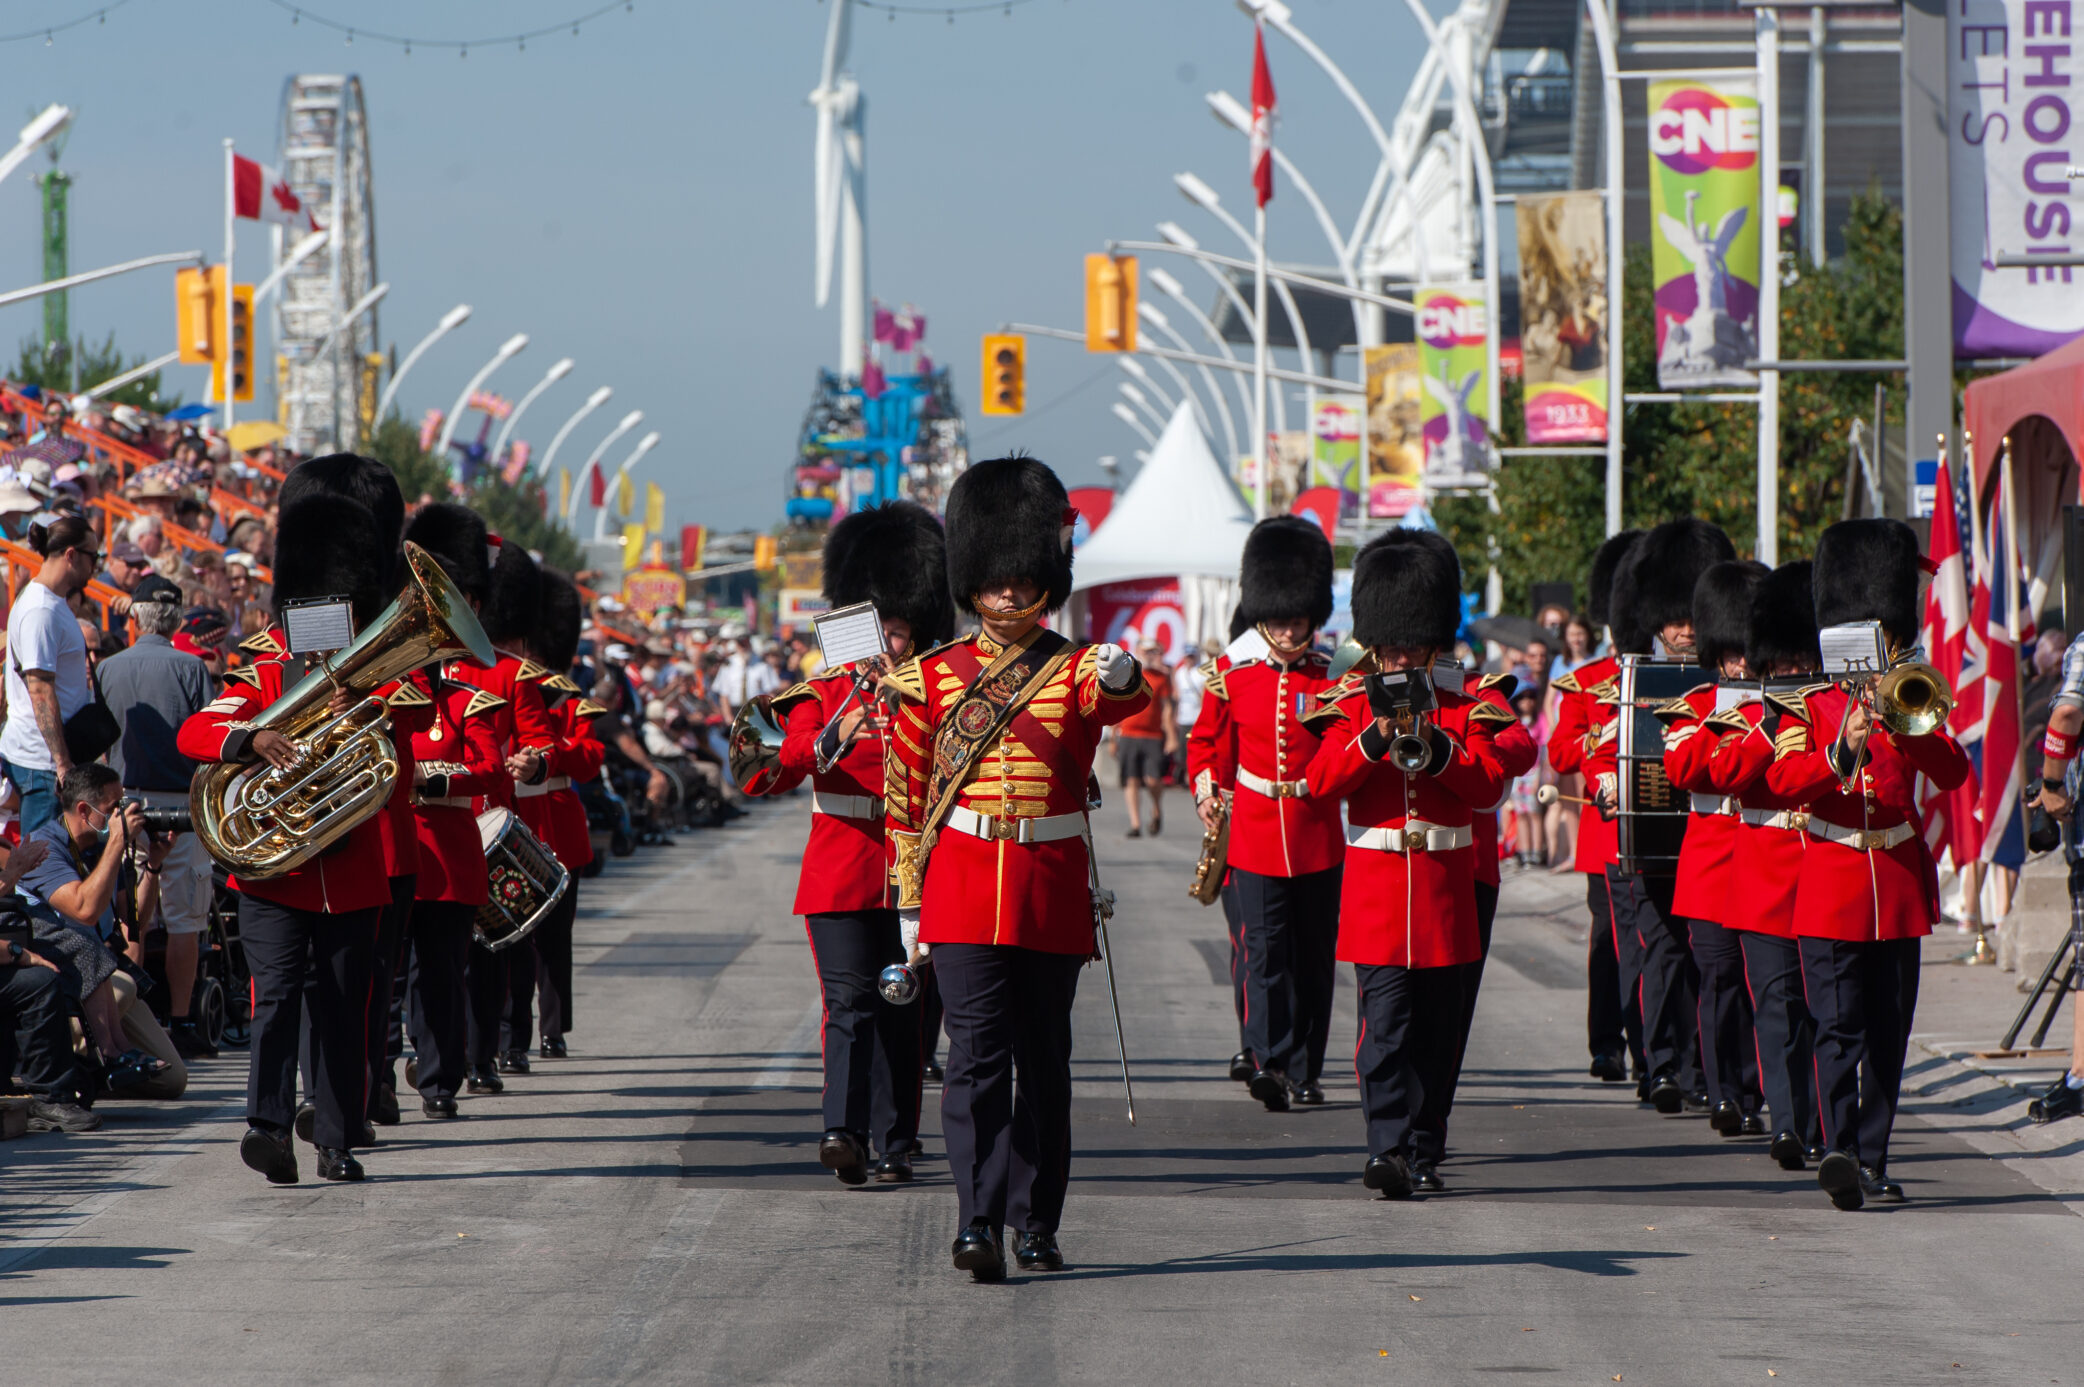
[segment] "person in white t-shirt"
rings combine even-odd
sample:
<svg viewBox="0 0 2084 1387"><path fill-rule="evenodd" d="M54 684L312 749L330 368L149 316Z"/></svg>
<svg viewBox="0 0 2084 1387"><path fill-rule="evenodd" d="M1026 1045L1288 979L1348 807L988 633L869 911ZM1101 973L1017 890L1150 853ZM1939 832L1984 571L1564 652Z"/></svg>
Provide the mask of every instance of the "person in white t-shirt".
<svg viewBox="0 0 2084 1387"><path fill-rule="evenodd" d="M60 515L46 524L31 525L29 542L43 560L35 579L17 593L7 619L7 654L4 679L7 712L4 726L0 726L0 766L21 793L20 826L25 836L58 817L57 782L74 766L65 739L65 723L92 700L85 639L67 599L84 588L103 564L97 535L79 515Z"/></svg>

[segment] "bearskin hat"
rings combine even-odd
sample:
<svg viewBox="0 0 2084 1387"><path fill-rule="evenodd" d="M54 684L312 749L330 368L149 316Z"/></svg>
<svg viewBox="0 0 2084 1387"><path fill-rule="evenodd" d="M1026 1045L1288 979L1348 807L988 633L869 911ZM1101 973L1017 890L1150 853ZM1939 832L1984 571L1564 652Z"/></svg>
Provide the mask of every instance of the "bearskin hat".
<svg viewBox="0 0 2084 1387"><path fill-rule="evenodd" d="M1815 613L1811 561L1803 560L1783 564L1764 578L1753 591L1745 649L1746 661L1753 678L1767 678L1775 664L1794 664L1805 670L1817 669L1821 662Z"/></svg>
<svg viewBox="0 0 2084 1387"><path fill-rule="evenodd" d="M946 547L941 524L923 505L899 500L857 511L841 519L829 532L823 551L823 592L835 607L870 601L882 616L902 618L912 627L913 650L922 651L946 641L954 632L955 614L948 587Z"/></svg>
<svg viewBox="0 0 2084 1387"><path fill-rule="evenodd" d="M1259 522L1247 536L1242 555L1239 613L1250 625L1305 616L1313 627L1321 627L1332 613L1333 549L1317 522L1302 516L1278 516Z"/></svg>
<svg viewBox="0 0 2084 1387"><path fill-rule="evenodd" d="M488 598L489 562L487 552L488 537L484 521L471 508L452 502L436 502L423 507L414 514L404 531L404 539L421 547L439 563L466 598L482 606Z"/></svg>
<svg viewBox="0 0 2084 1387"><path fill-rule="evenodd" d="M1725 561L1710 566L1700 577L1695 586L1692 601L1692 617L1695 633L1697 663L1705 670L1718 673L1725 657L1743 655L1747 646L1753 592L1771 570L1757 561Z"/></svg>
<svg viewBox="0 0 2084 1387"><path fill-rule="evenodd" d="M566 673L575 661L582 625L582 603L571 577L544 566L540 571L540 599L537 626L530 643L544 665L554 673Z"/></svg>
<svg viewBox="0 0 2084 1387"><path fill-rule="evenodd" d="M1586 610L1595 630L1608 626L1612 586L1617 569L1642 531L1633 529L1622 531L1604 541L1594 555L1588 580Z"/></svg>
<svg viewBox="0 0 2084 1387"><path fill-rule="evenodd" d="M1353 639L1362 647L1453 647L1461 623L1460 564L1449 541L1432 532L1401 528L1380 534L1361 549L1355 560L1352 597Z"/></svg>
<svg viewBox="0 0 2084 1387"><path fill-rule="evenodd" d="M313 491L342 496L359 503L369 510L390 550L398 550L405 521L405 507L400 489L392 470L375 459L350 453L336 453L308 459L291 469L278 492L278 504L284 508Z"/></svg>
<svg viewBox="0 0 2084 1387"><path fill-rule="evenodd" d="M945 522L948 582L952 597L961 606L975 612L974 595L990 586L1017 579L1031 580L1045 591L1045 610L1059 609L1070 596L1072 576L1071 509L1063 484L1046 464L1028 456L1016 455L978 462L961 474L949 490Z"/></svg>
<svg viewBox="0 0 2084 1387"><path fill-rule="evenodd" d="M1713 564L1735 559L1734 547L1720 527L1691 518L1665 522L1646 532L1632 545L1616 572L1610 600L1609 617L1616 649L1625 653L1649 654L1651 641L1666 625L1691 622L1693 590L1703 572Z"/></svg>
<svg viewBox="0 0 2084 1387"><path fill-rule="evenodd" d="M497 646L531 638L537 629L541 604L540 576L535 562L520 544L512 542L499 542L490 567L488 594L479 615L487 637Z"/></svg>
<svg viewBox="0 0 2084 1387"><path fill-rule="evenodd" d="M1879 621L1894 643L1908 648L1918 638L1918 596L1921 554L1915 532L1901 520L1856 518L1829 526L1820 537L1814 558L1812 575L1815 617L1819 627L1870 620Z"/></svg>
<svg viewBox="0 0 2084 1387"><path fill-rule="evenodd" d="M1247 630L1251 629L1251 623L1245 620L1242 605L1233 608L1229 621L1229 631L1228 640L1233 643Z"/></svg>
<svg viewBox="0 0 2084 1387"><path fill-rule="evenodd" d="M273 597L277 617L288 604L343 595L351 601L356 628L365 627L383 611L393 596L387 581L391 566L379 533L379 524L366 507L346 497L315 490L280 508L277 529Z"/></svg>

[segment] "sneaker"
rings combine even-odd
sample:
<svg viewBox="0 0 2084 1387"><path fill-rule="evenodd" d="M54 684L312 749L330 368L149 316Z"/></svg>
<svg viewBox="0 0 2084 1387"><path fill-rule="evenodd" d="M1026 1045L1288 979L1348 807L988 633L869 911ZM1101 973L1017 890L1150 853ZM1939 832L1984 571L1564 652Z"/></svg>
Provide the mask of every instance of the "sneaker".
<svg viewBox="0 0 2084 1387"><path fill-rule="evenodd" d="M31 1099L28 1109L27 1130L31 1132L60 1131L70 1133L97 1131L102 1125L101 1117L74 1101L50 1102L39 1099Z"/></svg>
<svg viewBox="0 0 2084 1387"><path fill-rule="evenodd" d="M2043 1095L2029 1104L2028 1111L2029 1119L2036 1124L2045 1124L2084 1113L2084 1092L2067 1086L2067 1076L2059 1076Z"/></svg>
<svg viewBox="0 0 2084 1387"><path fill-rule="evenodd" d="M176 1019L169 1028L169 1034L177 1052L183 1059L217 1058L219 1054L217 1048L211 1045L194 1021L186 1019Z"/></svg>

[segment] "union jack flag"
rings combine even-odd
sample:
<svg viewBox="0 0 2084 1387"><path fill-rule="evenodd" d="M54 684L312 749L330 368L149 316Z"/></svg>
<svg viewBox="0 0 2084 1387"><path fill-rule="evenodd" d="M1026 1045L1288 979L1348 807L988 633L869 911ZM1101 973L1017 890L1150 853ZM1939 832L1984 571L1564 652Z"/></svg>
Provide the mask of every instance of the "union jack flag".
<svg viewBox="0 0 2084 1387"><path fill-rule="evenodd" d="M2019 590L2020 565L2012 546L2005 494L2001 488L1991 514L1987 545L1991 561L1977 584L1976 608L1983 613L1986 648L1982 693L1983 729L1981 741L1981 860L1997 865L2017 867L2025 861L2022 792Z"/></svg>
<svg viewBox="0 0 2084 1387"><path fill-rule="evenodd" d="M1927 590L1921 639L1927 658L1958 693L1949 728L1966 746L1976 714L1967 712L1968 686L1965 671L1971 627L1969 589L1965 553L1971 545L1962 523L1970 511L1955 492L1947 459L1940 459L1929 547L1935 571ZM1975 814L1974 779L1953 791L1942 791L1921 779L1919 804L1924 816L1926 842L1935 855L1946 851L1957 865L1975 856L1980 845Z"/></svg>

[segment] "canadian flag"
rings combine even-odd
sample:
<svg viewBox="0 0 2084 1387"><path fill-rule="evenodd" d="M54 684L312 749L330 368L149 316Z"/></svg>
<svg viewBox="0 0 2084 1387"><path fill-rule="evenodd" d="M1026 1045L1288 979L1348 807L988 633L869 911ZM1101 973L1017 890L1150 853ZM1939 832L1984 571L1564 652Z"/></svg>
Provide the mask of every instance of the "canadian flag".
<svg viewBox="0 0 2084 1387"><path fill-rule="evenodd" d="M1263 208L1273 197L1272 128L1275 116L1276 98L1264 47L1263 27L1255 24L1255 42L1251 88L1252 121L1249 140L1251 171L1257 206Z"/></svg>
<svg viewBox="0 0 2084 1387"><path fill-rule="evenodd" d="M319 229L317 223L279 171L256 161L234 154L232 158L233 208L235 216L290 226L307 225L312 231Z"/></svg>

